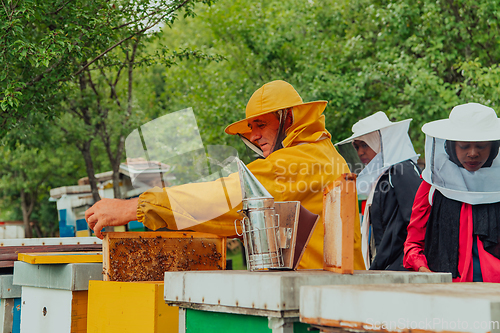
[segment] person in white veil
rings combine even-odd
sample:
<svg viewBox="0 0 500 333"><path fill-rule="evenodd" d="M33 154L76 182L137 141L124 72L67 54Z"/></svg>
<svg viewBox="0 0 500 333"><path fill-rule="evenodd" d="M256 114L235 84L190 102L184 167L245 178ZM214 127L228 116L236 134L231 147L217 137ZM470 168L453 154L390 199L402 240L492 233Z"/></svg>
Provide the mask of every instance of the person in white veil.
<svg viewBox="0 0 500 333"><path fill-rule="evenodd" d="M356 166L364 166L357 178L357 189L359 198L367 198L362 221L362 251L366 266L373 270L406 270L403 266L403 248L410 216L414 196L420 184L420 170L416 164L418 156L415 152L408 134L410 119L397 122L391 122L384 112L378 112L359 121L352 126L353 135L337 144L339 150L344 156L350 165L352 171L356 171Z"/></svg>
<svg viewBox="0 0 500 333"><path fill-rule="evenodd" d="M498 155L500 141L500 120L493 109L477 103L469 103L454 107L448 118L428 123L421 128L426 135L426 166L423 172L423 181L415 197L405 248L404 266L411 270L427 272L451 272L454 282L500 282L500 161Z"/></svg>

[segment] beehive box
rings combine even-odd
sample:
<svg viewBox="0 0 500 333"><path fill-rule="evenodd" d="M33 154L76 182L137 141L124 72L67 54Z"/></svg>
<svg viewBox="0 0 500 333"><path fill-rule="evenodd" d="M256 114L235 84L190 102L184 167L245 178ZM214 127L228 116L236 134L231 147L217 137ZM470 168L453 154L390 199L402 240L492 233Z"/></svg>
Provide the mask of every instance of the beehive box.
<svg viewBox="0 0 500 333"><path fill-rule="evenodd" d="M87 333L87 313L88 285L90 280L101 279L102 263L39 264L31 264L16 260L14 269L13 284L22 287L21 298L22 309L20 319L20 333L43 333L47 332L54 333Z"/></svg>
<svg viewBox="0 0 500 333"><path fill-rule="evenodd" d="M500 290L497 283L431 283L416 284L412 283L400 284L401 280L386 278L387 284L371 284L372 282L356 285L301 286L300 291L300 321L317 326L324 332L358 332L429 333L433 332L496 333L500 331ZM429 278L435 279L434 274L449 275L446 282L451 282L451 273L430 273L377 271L385 274L390 273L396 276L429 274ZM374 270L366 272L378 272Z"/></svg>
<svg viewBox="0 0 500 333"><path fill-rule="evenodd" d="M121 281L125 282L142 281L163 281L165 271L207 270L224 270L226 266L226 238L207 233L187 232L113 232L105 234L103 244L103 281Z"/></svg>
<svg viewBox="0 0 500 333"><path fill-rule="evenodd" d="M125 282L103 281L89 281L87 332L90 333L179 333L179 307L168 306L163 299L164 282Z"/></svg>
<svg viewBox="0 0 500 333"><path fill-rule="evenodd" d="M48 332L55 333L87 333L87 308L88 290L78 291L30 287L22 286L22 297L21 301L22 305L20 328L20 333L44 333Z"/></svg>

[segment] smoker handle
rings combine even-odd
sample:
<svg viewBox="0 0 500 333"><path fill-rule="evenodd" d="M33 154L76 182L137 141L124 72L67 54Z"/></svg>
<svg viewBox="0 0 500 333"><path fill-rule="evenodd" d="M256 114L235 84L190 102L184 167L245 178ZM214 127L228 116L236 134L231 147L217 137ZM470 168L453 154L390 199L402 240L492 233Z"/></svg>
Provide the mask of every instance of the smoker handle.
<svg viewBox="0 0 500 333"><path fill-rule="evenodd" d="M277 243L281 249L281 243L280 226L280 222L279 218L280 218L279 214L274 214L275 219L277 219L276 224L275 222L276 232Z"/></svg>
<svg viewBox="0 0 500 333"><path fill-rule="evenodd" d="M242 235L243 237L243 232L240 235L238 232L236 223L239 222L240 222L242 229L243 230L243 224L242 220L235 219L234 222L236 234L241 237ZM246 218L248 217L244 217L243 220Z"/></svg>
<svg viewBox="0 0 500 333"><path fill-rule="evenodd" d="M277 243L279 246L280 250L283 248L288 248L286 245L286 238L287 240L286 234L283 241L282 238L282 229L285 230L289 228L280 227L280 215L278 214L274 214L276 220L277 218L277 222L275 224L277 232L276 233L276 237Z"/></svg>

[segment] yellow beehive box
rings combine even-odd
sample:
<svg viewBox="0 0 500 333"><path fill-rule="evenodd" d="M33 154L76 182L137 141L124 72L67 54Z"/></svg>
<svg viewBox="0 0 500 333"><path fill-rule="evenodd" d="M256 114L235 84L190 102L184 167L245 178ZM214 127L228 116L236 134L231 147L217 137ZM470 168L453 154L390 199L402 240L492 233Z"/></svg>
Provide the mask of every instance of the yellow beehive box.
<svg viewBox="0 0 500 333"><path fill-rule="evenodd" d="M127 282L105 281L89 281L88 307L87 322L87 332L92 333L96 332L103 333L124 333L128 332L133 333L139 332L144 333L155 333L160 332L165 333L178 333L178 322L179 318L178 307L172 307L165 304L164 299L164 282Z"/></svg>

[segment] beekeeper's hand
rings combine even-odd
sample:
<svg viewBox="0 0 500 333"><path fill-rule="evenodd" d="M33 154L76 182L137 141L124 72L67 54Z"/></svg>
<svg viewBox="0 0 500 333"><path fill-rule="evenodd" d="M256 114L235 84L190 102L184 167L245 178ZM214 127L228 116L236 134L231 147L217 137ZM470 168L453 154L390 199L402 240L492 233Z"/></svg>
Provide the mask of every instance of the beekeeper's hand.
<svg viewBox="0 0 500 333"><path fill-rule="evenodd" d="M137 219L136 214L137 212L138 198L126 199L111 199L103 198L85 212L85 217L88 224L98 238L103 239L101 232L104 227L109 226L119 226L127 224L129 222Z"/></svg>
<svg viewBox="0 0 500 333"><path fill-rule="evenodd" d="M418 271L420 272L424 272L431 273L432 271L428 268L424 266L420 266Z"/></svg>

